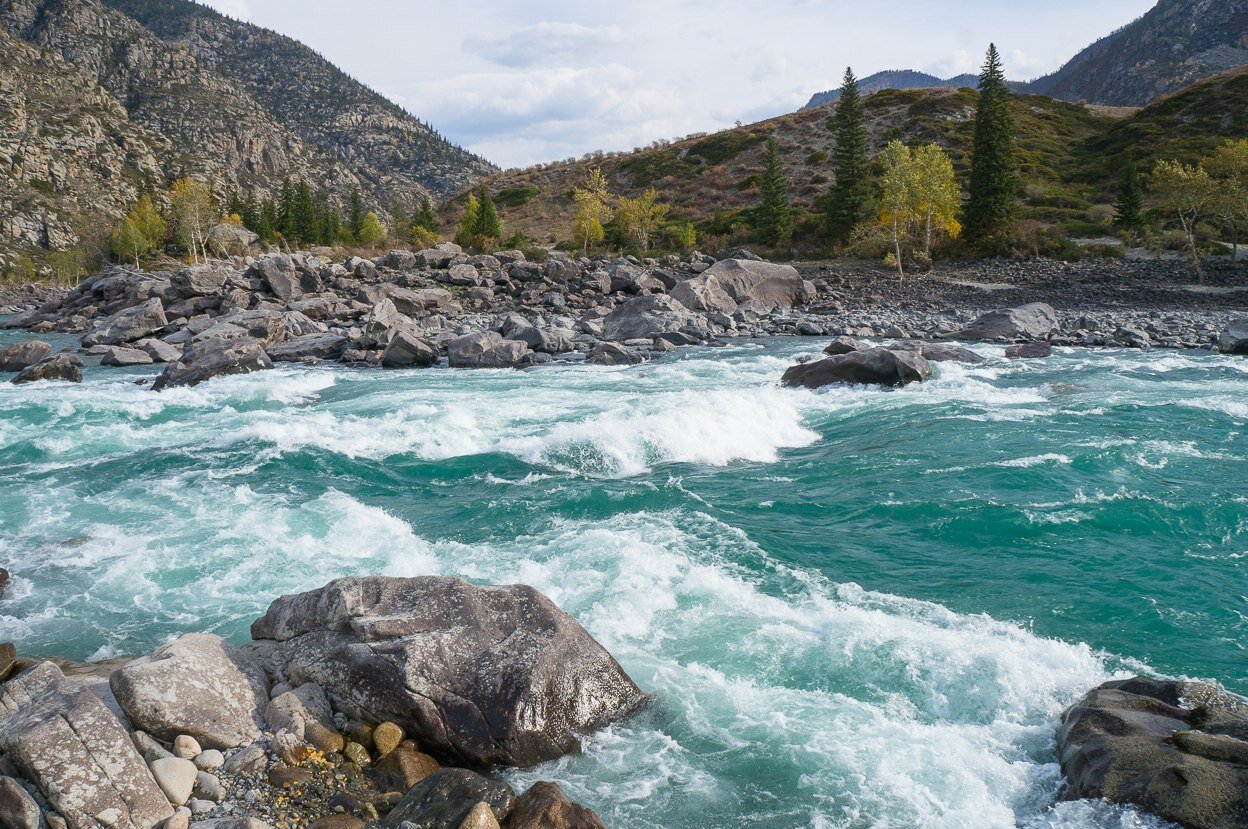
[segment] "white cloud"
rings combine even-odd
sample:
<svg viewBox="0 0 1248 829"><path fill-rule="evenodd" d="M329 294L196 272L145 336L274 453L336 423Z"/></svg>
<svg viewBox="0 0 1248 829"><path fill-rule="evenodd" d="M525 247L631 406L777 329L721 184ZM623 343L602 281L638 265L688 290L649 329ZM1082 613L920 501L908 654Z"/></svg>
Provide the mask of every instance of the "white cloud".
<svg viewBox="0 0 1248 829"><path fill-rule="evenodd" d="M503 66L518 68L569 61L594 63L602 59L601 50L621 42L623 38L621 30L614 26L594 27L574 23L540 22L504 34L489 37L476 35L463 39L463 50L466 55L478 57Z"/></svg>

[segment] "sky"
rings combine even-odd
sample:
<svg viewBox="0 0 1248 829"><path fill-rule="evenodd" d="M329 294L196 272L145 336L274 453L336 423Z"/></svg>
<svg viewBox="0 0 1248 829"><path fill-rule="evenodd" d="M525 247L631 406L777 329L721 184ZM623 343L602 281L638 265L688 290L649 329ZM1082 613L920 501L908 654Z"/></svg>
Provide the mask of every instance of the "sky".
<svg viewBox="0 0 1248 829"><path fill-rule="evenodd" d="M849 0L614 0L476 0L470 3L393 0L205 0L219 10L301 40L356 77L437 128L443 135L505 168L580 156L596 150L629 150L656 141L755 121L797 110L815 93L837 86L847 65L861 77L886 69L916 69L945 77L977 70L989 42L997 42L1011 79L1028 80L1056 69L1086 45L1145 13L1156 0L891 0L886 4Z"/></svg>

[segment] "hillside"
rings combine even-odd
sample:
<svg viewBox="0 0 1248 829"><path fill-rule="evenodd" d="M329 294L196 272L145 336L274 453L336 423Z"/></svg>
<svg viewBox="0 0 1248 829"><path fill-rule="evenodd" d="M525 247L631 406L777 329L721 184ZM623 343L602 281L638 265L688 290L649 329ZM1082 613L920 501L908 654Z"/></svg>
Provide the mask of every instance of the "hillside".
<svg viewBox="0 0 1248 829"><path fill-rule="evenodd" d="M960 89L965 87L972 88L977 87L978 77L972 74L967 74L945 79L925 73L912 70L886 70L858 80L860 93L869 94L886 90L902 90L932 88ZM815 93L803 109L814 109L836 102L840 97L840 88Z"/></svg>
<svg viewBox="0 0 1248 829"><path fill-rule="evenodd" d="M1034 81L1029 88L1033 92L1067 100L1084 100L1105 105L1138 106L1248 62L1248 0L1159 0L1158 5L1138 20L1093 44L1052 75Z"/></svg>
<svg viewBox="0 0 1248 829"><path fill-rule="evenodd" d="M285 178L306 178L342 205L357 186L370 206L384 208L396 199L412 203L428 192L438 197L455 191L496 168L439 138L430 128L360 85L296 42L228 19L185 0L146 0L140 3L114 3L151 22L153 29L99 0L0 0L0 50L0 110L17 115L0 122L0 171L0 231L0 258L24 251L65 248L109 225L142 189L160 189L177 176L190 174L209 182L219 195L253 187L260 196L274 192ZM190 33L183 43L176 33Z"/></svg>

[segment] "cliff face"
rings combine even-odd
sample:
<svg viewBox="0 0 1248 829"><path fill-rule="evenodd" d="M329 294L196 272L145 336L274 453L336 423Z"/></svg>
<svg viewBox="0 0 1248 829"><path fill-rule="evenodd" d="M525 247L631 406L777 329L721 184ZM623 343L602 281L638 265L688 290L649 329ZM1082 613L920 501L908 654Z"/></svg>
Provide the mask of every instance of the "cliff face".
<svg viewBox="0 0 1248 829"><path fill-rule="evenodd" d="M1091 45L1054 74L1031 83L1030 91L1067 100L1085 100L1092 103L1121 106L1142 106L1165 94L1181 90L1204 79L1248 63L1248 0L1160 0L1156 7L1135 22Z"/></svg>
<svg viewBox="0 0 1248 829"><path fill-rule="evenodd" d="M94 0L0 0L0 145L0 258L26 247L57 249L73 245L89 225L112 222L143 188L161 189L174 177L190 174L209 182L219 192L254 188L260 196L278 190L283 179L305 177L341 205L358 186L369 205L380 208L397 199L412 204L425 194L442 197L495 170L489 163L445 141L426 125L353 80L301 44L255 27L238 23L184 0L117 1L110 5Z"/></svg>

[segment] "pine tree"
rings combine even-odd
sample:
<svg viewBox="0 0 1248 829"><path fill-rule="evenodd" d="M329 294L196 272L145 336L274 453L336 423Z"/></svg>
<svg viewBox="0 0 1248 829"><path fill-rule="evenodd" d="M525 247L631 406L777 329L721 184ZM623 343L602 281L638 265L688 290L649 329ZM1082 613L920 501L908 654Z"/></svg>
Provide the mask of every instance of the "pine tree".
<svg viewBox="0 0 1248 829"><path fill-rule="evenodd" d="M397 239L405 240L411 237L412 220L405 207L399 200L395 199L392 203L390 214L390 230L393 237Z"/></svg>
<svg viewBox="0 0 1248 829"><path fill-rule="evenodd" d="M412 222L413 227L420 227L431 232L435 230L437 222L433 212L432 204L428 196L422 196L421 205L413 217Z"/></svg>
<svg viewBox="0 0 1248 829"><path fill-rule="evenodd" d="M759 210L761 235L764 243L774 247L785 245L791 240L794 228L793 210L787 190L787 184L776 140L772 138L767 141L761 186L762 198Z"/></svg>
<svg viewBox="0 0 1248 829"><path fill-rule="evenodd" d="M503 234L502 224L494 202L487 189L482 189L478 197L479 207L474 235L477 239L489 242L500 240Z"/></svg>
<svg viewBox="0 0 1248 829"><path fill-rule="evenodd" d="M1139 174L1134 162L1128 162L1120 179L1114 222L1117 227L1127 231L1138 229L1143 223L1144 190Z"/></svg>
<svg viewBox="0 0 1248 829"><path fill-rule="evenodd" d="M833 156L835 180L827 216L828 228L833 238L839 241L846 240L864 218L869 196L869 150L868 135L865 124L865 110L853 70L847 68L832 126L837 140Z"/></svg>
<svg viewBox="0 0 1248 829"><path fill-rule="evenodd" d="M294 230L296 239L302 244L314 243L319 236L318 231L315 204L309 186L305 180L300 179L296 189Z"/></svg>
<svg viewBox="0 0 1248 829"><path fill-rule="evenodd" d="M979 96L975 124L966 222L967 234L975 244L983 245L1010 228L1015 219L1019 189L1013 135L1014 124L1010 110L1011 94L1006 84L1001 60L995 45L990 46L979 84Z"/></svg>
<svg viewBox="0 0 1248 829"><path fill-rule="evenodd" d="M363 224L365 217L365 212L360 190L357 188L351 192L347 226L353 236L358 236Z"/></svg>
<svg viewBox="0 0 1248 829"><path fill-rule="evenodd" d="M280 220L279 207L272 197L265 199L260 208L257 226L254 230L264 241L273 241L279 231Z"/></svg>
<svg viewBox="0 0 1248 829"><path fill-rule="evenodd" d="M277 204L276 222L274 226L275 230L283 236L289 239L295 235L295 191L289 179L285 179L282 184Z"/></svg>

